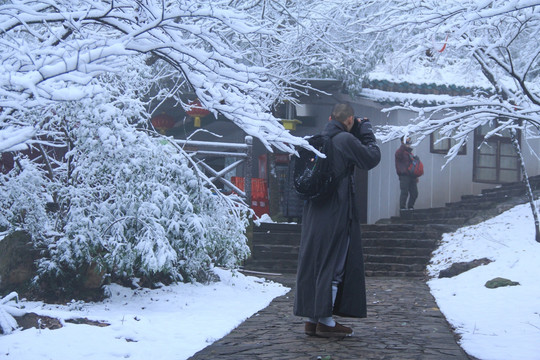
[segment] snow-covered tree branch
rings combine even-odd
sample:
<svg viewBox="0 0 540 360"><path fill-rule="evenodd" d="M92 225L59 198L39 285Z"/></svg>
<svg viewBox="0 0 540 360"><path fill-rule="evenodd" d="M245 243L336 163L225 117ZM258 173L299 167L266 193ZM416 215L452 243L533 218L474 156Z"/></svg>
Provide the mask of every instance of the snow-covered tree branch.
<svg viewBox="0 0 540 360"><path fill-rule="evenodd" d="M56 279L53 283L69 288L75 288L80 277L79 271L93 264L113 278L144 277L150 281L167 280L204 280L210 268L215 265L234 267L249 254L245 234L248 219L246 207L223 196L217 196L201 182L187 155L182 150L131 125L144 113L144 103L136 100L136 91L144 89L144 79L132 76L124 80L113 76L106 81L102 79L102 92L90 98L67 102L57 105L49 123L64 126L63 140L67 147L67 153L61 158L50 157L50 162L35 162L20 156L16 168L5 175L0 175L0 203L5 210L0 215L0 227L13 230L22 229L31 234L33 243L43 256L38 262L37 284L47 279ZM63 117L76 118L78 122L69 126L62 121ZM118 81L131 84L125 90L117 85ZM57 205L55 210L50 209L51 202Z"/></svg>
<svg viewBox="0 0 540 360"><path fill-rule="evenodd" d="M540 48L537 39L540 28L540 1L497 1L475 2L453 0L444 2L422 1L421 5L415 2L391 1L373 19L369 32L377 32L400 28L401 35L395 40L402 45L396 55L416 66L442 68L451 64L459 64L462 69L483 73L490 85L488 89L480 89L465 98L456 98L453 103L425 108L406 106L420 115L414 125L407 127L405 131L419 133L422 138L438 129L443 135L457 139L460 147L469 132L486 123L501 120L494 134L509 128L515 128L537 136L540 124L539 81ZM403 134L403 129L387 128L386 140L397 138Z"/></svg>
<svg viewBox="0 0 540 360"><path fill-rule="evenodd" d="M205 107L222 114L237 124L249 134L258 137L266 146L291 151L293 145L306 144L303 140L292 137L270 113L270 109L277 99L289 97L293 90L289 85L296 74L286 69L275 53L262 51L258 44L262 38L275 35L273 27L263 19L257 19L245 12L237 11L229 6L227 1L104 1L59 1L52 3L45 1L15 1L0 6L0 22L2 61L0 106L4 108L4 118L14 110L42 106L52 101L78 100L99 93L100 87L92 81L98 76L110 72L121 73L125 58L139 54L164 60L184 77Z"/></svg>
<svg viewBox="0 0 540 360"><path fill-rule="evenodd" d="M418 116L411 125L404 127L387 126L383 130L382 140L386 141L398 138L406 134L417 134L419 141L436 131L446 139L451 138L457 141L448 153L448 161L454 158L471 133L477 128L488 123L494 128L486 134L485 138L501 134L505 131L515 135L519 131L527 137L540 137L540 131L540 44L537 39L540 33L540 2L536 0L520 0L512 1L496 0L479 2L458 0L412 2L397 0L387 2L380 12L375 12L368 33L400 30L399 36L395 39L402 45L394 55L414 66L428 68L460 67L463 74L482 73L487 81L488 87L474 89L469 96L456 97L451 101L441 105L420 108L408 104L398 107L416 111ZM536 238L540 243L540 229L538 225L538 217L531 192L530 197L536 224ZM517 141L513 141L514 148L523 163L521 149ZM526 174L523 170L524 181L530 191Z"/></svg>
<svg viewBox="0 0 540 360"><path fill-rule="evenodd" d="M14 304L12 302L13 300L18 301L18 294L14 292L9 293L6 297L0 298L0 327L1 333L5 334L9 334L19 326L13 316L21 316L25 314L25 311L20 309Z"/></svg>
<svg viewBox="0 0 540 360"><path fill-rule="evenodd" d="M56 277L52 283L72 286L61 281L77 281L80 269L93 265L113 276L139 276L186 280L201 279L211 265L236 266L248 253L244 234L248 216L246 207L226 197L212 195L212 190L204 187L205 177L198 173L183 150L166 144L146 131L149 116L160 103L185 91L195 94L206 108L231 120L247 133L256 137L269 149L293 152L296 145L307 146L306 140L292 136L270 112L273 105L309 88L304 77L332 74L344 79L355 72L344 68L358 69L366 66L368 57L355 50L355 29L347 25L346 16L338 22L332 20L351 11L362 12L352 1L340 1L344 6L327 7L324 2L310 1L308 7L282 0L246 2L218 0L187 1L153 0L78 1L14 0L0 3L0 152L32 147L39 162L15 154L15 169L0 177L0 202L7 211L0 214L0 230L23 229L31 234L34 244L42 253L36 282Z"/></svg>

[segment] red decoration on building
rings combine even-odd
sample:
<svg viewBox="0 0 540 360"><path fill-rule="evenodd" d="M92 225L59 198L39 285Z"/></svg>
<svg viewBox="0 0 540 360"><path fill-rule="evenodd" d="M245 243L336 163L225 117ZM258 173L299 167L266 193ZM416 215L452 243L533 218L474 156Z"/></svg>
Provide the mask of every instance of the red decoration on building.
<svg viewBox="0 0 540 360"><path fill-rule="evenodd" d="M257 216L260 217L264 214L269 214L269 199L267 185L265 179L257 178L252 178L252 182L251 207L254 211ZM230 182L244 192L245 181L244 177L240 177L232 176Z"/></svg>
<svg viewBox="0 0 540 360"><path fill-rule="evenodd" d="M155 129L157 129L161 134L165 134L166 131L174 126L175 122L174 118L173 118L165 113L162 113L155 116L151 119L151 122Z"/></svg>
<svg viewBox="0 0 540 360"><path fill-rule="evenodd" d="M196 127L200 127L201 125L201 118L206 116L210 114L211 113L207 109L203 108L198 98L196 100L188 102L189 108L186 112L186 114L194 118L194 126Z"/></svg>

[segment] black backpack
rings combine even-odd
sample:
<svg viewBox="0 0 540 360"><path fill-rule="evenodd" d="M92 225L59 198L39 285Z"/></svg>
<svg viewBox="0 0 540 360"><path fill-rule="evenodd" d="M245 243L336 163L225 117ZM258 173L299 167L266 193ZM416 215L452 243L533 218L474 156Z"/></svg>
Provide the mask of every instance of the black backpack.
<svg viewBox="0 0 540 360"><path fill-rule="evenodd" d="M346 175L346 171L337 177L334 173L330 162L332 158L333 147L332 144L332 136L320 134L317 134L308 139L309 144L322 153L326 155L326 158L319 157L312 151L302 148L298 150L299 156L295 158L293 177L293 181L295 189L301 199L306 200L322 200L328 197L337 187L339 181Z"/></svg>

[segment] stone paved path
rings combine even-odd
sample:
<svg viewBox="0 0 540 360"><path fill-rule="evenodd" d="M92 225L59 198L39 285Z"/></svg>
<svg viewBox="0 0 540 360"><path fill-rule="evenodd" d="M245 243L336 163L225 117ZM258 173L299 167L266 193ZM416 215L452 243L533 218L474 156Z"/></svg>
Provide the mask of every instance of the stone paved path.
<svg viewBox="0 0 540 360"><path fill-rule="evenodd" d="M294 275L263 276L291 288L290 292L274 300L271 304L248 319L228 335L194 355L190 360L253 360L257 359L286 360L318 360L395 359L403 360L414 359L431 359L435 360L454 359L472 359L458 345L444 317L440 312L423 279L417 278L383 278L367 277L368 317L364 319L337 318L341 323L354 327L354 337L336 340L305 336L303 332L303 319L293 316L292 311L294 295Z"/></svg>

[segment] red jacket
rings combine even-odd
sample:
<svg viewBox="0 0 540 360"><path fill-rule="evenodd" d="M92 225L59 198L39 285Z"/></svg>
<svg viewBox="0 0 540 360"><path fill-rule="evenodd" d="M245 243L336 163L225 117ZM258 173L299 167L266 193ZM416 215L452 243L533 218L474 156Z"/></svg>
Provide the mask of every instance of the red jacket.
<svg viewBox="0 0 540 360"><path fill-rule="evenodd" d="M404 144L403 144L395 151L395 163L396 171L397 175L409 175L407 169L412 161L412 149Z"/></svg>

